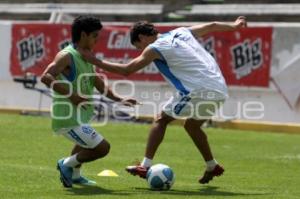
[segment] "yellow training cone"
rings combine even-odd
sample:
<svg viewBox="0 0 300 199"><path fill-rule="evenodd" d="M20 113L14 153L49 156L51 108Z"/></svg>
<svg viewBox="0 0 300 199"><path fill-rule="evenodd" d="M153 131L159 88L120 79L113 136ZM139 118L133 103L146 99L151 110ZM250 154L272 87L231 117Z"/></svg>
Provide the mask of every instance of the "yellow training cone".
<svg viewBox="0 0 300 199"><path fill-rule="evenodd" d="M97 176L101 176L114 177L118 177L118 174L111 170L105 170L101 171L101 172L97 174Z"/></svg>

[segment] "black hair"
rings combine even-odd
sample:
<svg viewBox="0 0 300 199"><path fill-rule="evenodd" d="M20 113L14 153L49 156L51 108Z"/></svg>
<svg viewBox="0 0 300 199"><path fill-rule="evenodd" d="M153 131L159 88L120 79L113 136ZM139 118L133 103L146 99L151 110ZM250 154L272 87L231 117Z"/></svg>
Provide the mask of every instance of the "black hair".
<svg viewBox="0 0 300 199"><path fill-rule="evenodd" d="M140 22L136 22L132 27L130 31L130 34L131 44L133 44L138 41L140 41L139 37L139 33L140 34L148 36L153 36L158 34L158 30L154 27L154 25L146 21L138 21Z"/></svg>
<svg viewBox="0 0 300 199"><path fill-rule="evenodd" d="M75 18L72 24L72 42L74 43L79 41L81 36L81 32L85 32L88 35L92 32L94 31L101 30L103 26L102 25L99 19L93 16L87 15L85 16L79 16Z"/></svg>

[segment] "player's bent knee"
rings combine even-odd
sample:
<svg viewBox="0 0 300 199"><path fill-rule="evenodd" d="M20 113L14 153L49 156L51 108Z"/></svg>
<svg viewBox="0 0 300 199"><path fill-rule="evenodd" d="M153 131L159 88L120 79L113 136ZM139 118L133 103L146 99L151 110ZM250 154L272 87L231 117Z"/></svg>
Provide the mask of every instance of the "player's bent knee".
<svg viewBox="0 0 300 199"><path fill-rule="evenodd" d="M190 120L186 120L184 124L184 127L186 131L189 131L194 129L196 125ZM199 127L200 129L200 126Z"/></svg>
<svg viewBox="0 0 300 199"><path fill-rule="evenodd" d="M184 127L186 131L189 135L193 137L195 136L200 137L201 140L207 140L207 135L200 129L202 124L200 123L199 122L197 126L196 124L192 122L188 122L186 121L184 125Z"/></svg>
<svg viewBox="0 0 300 199"><path fill-rule="evenodd" d="M154 121L156 123L167 125L169 123L175 119L169 116L164 113L162 113L159 115L158 116Z"/></svg>
<svg viewBox="0 0 300 199"><path fill-rule="evenodd" d="M109 142L105 141L107 140L102 140L101 143L98 144L95 149L97 154L97 157L100 158L104 157L108 154L110 150L110 146Z"/></svg>
<svg viewBox="0 0 300 199"><path fill-rule="evenodd" d="M193 130L201 128L202 124L206 121L205 120L201 120L187 119L184 124L184 126L185 130L189 132L189 131L193 131Z"/></svg>

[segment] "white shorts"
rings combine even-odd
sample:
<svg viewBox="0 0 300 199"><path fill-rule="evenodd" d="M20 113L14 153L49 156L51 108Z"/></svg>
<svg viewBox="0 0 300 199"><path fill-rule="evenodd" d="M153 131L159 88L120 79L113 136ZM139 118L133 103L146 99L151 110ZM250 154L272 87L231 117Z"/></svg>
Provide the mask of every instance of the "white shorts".
<svg viewBox="0 0 300 199"><path fill-rule="evenodd" d="M96 147L99 143L101 143L104 138L101 134L97 133L96 130L89 125L87 124L85 124L83 125L71 128L64 128L57 131L57 133L61 134L76 144L84 148L92 149Z"/></svg>
<svg viewBox="0 0 300 199"><path fill-rule="evenodd" d="M213 91L200 91L198 92L194 92L188 95L181 95L177 94L171 97L166 103L163 107L162 111L168 115L176 119L183 119L192 118L198 120L205 120L209 119L214 116L216 112L224 102L226 98L226 96L220 93Z"/></svg>

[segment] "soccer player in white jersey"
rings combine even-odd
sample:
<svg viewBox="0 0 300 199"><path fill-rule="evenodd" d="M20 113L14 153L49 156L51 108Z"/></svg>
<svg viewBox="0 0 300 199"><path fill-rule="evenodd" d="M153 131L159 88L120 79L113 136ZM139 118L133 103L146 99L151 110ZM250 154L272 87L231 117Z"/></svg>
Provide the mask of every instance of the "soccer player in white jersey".
<svg viewBox="0 0 300 199"><path fill-rule="evenodd" d="M212 116L221 103L223 103L228 96L226 83L217 63L213 57L204 48L196 39L211 32L220 31L231 31L246 27L246 17L240 16L233 23L214 22L188 27L181 27L160 35L157 29L151 24L147 22L137 22L131 29L131 42L137 49L144 50L141 54L127 64L112 63L104 60L97 59L90 51L84 50L79 50L84 58L91 63L105 70L122 75L128 75L141 69L153 62L161 73L170 84L177 90L177 94L172 97L165 105L162 111L154 122L149 134L147 145L144 158L139 165L129 166L125 169L130 173L145 178L147 171L152 164L152 160L156 152L164 137L167 125L176 118L185 118L184 128L191 138L206 162L207 166L203 176L199 178L199 183L203 184L207 183L215 177L223 174L224 169L213 157L206 135L201 128L202 124L210 117Z"/></svg>

